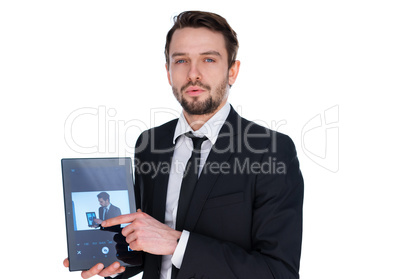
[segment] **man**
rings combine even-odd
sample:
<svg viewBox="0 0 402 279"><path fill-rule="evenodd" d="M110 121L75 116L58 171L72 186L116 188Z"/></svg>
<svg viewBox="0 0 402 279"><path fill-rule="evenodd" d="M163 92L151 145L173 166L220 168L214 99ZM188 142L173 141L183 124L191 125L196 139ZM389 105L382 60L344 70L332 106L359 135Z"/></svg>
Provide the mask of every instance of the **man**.
<svg viewBox="0 0 402 279"><path fill-rule="evenodd" d="M229 90L236 80L240 65L236 58L238 46L236 35L225 19L215 14L203 12L184 12L175 18L175 24L168 33L165 50L167 76L175 96L184 109L181 117L156 128L144 132L137 141L135 155L136 172L135 176L137 204L143 211L107 220L101 224L106 227L129 222L122 232L131 249L145 252L143 267L125 270L119 277L126 278L143 270L143 278L157 279L162 278L254 278L299 278L298 273L301 247L303 183L294 145L289 137L262 127L240 117L227 102ZM88 278L96 274L107 276L123 272L124 268L116 263L104 269L100 264L82 273L83 278ZM192 165L199 177L194 186L190 181ZM154 167L154 171L144 171L144 164Z"/></svg>
<svg viewBox="0 0 402 279"><path fill-rule="evenodd" d="M115 206L110 203L110 196L107 192L102 192L97 195L97 197L100 205L99 212L99 218L94 218L94 222L99 225L105 220L116 217L121 215L121 209Z"/></svg>

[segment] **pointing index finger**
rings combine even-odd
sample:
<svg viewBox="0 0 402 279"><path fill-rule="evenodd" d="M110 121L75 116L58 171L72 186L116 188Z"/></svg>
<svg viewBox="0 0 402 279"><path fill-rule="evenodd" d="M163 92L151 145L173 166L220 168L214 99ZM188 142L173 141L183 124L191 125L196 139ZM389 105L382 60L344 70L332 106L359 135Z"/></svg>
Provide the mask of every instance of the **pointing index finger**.
<svg viewBox="0 0 402 279"><path fill-rule="evenodd" d="M136 213L132 213L130 214L122 215L112 218L106 220L102 222L101 226L104 227L109 227L123 224L128 223L130 223L134 221L136 217Z"/></svg>

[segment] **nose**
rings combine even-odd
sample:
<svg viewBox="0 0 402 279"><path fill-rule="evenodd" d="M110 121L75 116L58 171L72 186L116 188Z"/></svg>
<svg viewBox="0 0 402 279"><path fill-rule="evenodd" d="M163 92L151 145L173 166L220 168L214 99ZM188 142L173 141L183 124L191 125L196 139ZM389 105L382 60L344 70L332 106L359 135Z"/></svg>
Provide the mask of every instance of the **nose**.
<svg viewBox="0 0 402 279"><path fill-rule="evenodd" d="M201 71L200 73L199 68L196 63L191 63L188 73L187 80L193 82L200 81L202 78Z"/></svg>

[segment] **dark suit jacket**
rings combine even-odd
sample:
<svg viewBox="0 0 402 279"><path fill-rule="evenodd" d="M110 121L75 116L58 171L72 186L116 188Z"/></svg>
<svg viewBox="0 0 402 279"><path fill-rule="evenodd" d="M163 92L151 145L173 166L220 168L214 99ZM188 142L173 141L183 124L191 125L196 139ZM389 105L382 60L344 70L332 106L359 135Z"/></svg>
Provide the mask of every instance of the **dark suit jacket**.
<svg viewBox="0 0 402 279"><path fill-rule="evenodd" d="M299 278L298 274L301 250L302 228L303 181L294 145L290 137L257 125L242 118L231 108L228 118L221 130L218 138L209 155L195 190L185 222L184 228L191 232L179 274L177 279L192 278L209 278L224 279L237 278L252 279L264 278L268 279ZM165 167L170 165L174 149L173 138L177 119L142 133L136 144L135 163L136 167L135 180L136 199L138 207L160 221L164 222L169 169ZM144 253L143 279L159 279L161 262L161 257ZM157 172L150 170L148 166L160 166ZM130 274L129 268L125 276Z"/></svg>
<svg viewBox="0 0 402 279"><path fill-rule="evenodd" d="M106 213L105 220L108 219L116 217L121 215L121 210L117 207L112 204L111 204L108 212ZM99 210L99 219L102 219L103 218L103 214L105 209L104 207L100 207Z"/></svg>

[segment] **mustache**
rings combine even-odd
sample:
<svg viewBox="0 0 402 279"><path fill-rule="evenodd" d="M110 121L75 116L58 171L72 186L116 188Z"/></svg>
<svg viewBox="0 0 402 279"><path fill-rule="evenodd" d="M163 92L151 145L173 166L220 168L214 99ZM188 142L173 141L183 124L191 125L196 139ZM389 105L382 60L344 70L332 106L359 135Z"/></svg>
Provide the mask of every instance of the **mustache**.
<svg viewBox="0 0 402 279"><path fill-rule="evenodd" d="M211 89L211 87L202 83L199 81L194 82L190 81L187 84L181 87L181 92L184 92L188 87L193 86L197 86L203 89L210 91Z"/></svg>

